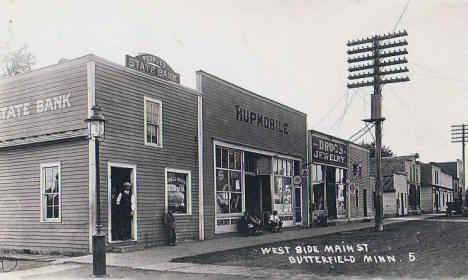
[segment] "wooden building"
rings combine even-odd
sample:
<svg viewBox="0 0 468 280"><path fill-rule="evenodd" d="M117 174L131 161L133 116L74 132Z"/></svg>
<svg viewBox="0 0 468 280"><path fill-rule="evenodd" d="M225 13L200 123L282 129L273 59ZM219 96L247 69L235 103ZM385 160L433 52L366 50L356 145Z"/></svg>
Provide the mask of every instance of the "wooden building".
<svg viewBox="0 0 468 280"><path fill-rule="evenodd" d="M453 185L453 177L451 173L443 168L438 164L434 162L431 162L421 165L421 184L422 188L421 195L421 210L427 213L438 213L446 211L446 203L449 202L454 201Z"/></svg>
<svg viewBox="0 0 468 280"><path fill-rule="evenodd" d="M87 125L84 121L91 113L91 107L96 104L102 107L103 114L108 121L105 141L101 143L100 155L101 185L101 218L108 241L108 249L118 249L125 246L142 247L166 242L166 234L161 224L163 214L169 206L174 208L173 195L178 196L180 201L176 213L179 239L198 239L198 149L199 123L198 104L201 92L111 62L93 55L72 60L13 77L0 80L0 108L1 112L0 129L0 187L2 199L0 206L0 244L2 248L33 251L86 252L91 251L91 238L95 228L95 177L94 144L87 137ZM119 218L116 214L116 198L124 182L130 182L132 186L131 193L135 199L130 236L119 237Z"/></svg>
<svg viewBox="0 0 468 280"><path fill-rule="evenodd" d="M310 200L312 206L310 210L312 220L318 220L320 216L324 215L331 219L346 219L367 217L373 215L373 197L374 187L371 183L369 166L370 156L369 150L351 142L317 131L309 130L309 140L310 178Z"/></svg>
<svg viewBox="0 0 468 280"><path fill-rule="evenodd" d="M396 173L402 173L406 174L407 178L407 204L409 214L420 214L421 212L422 195L421 180L421 164L418 160L419 156L416 152L415 154L405 155L401 156L387 157L383 157L381 167L383 176L392 176ZM372 175L376 177L376 168L375 159L371 159L371 165Z"/></svg>
<svg viewBox="0 0 468 280"><path fill-rule="evenodd" d="M384 216L401 216L408 215L408 193L407 174L403 172L395 172L394 174L390 175L383 176L383 210Z"/></svg>
<svg viewBox="0 0 468 280"><path fill-rule="evenodd" d="M96 168L94 142L87 138L88 126L84 120L90 117L92 106L99 105L107 122L105 139L100 145L101 222L107 237L107 249L117 251L138 249L168 242L162 223L163 214L169 209L175 213L178 240L213 238L215 233L235 231L237 220L246 209L260 216L277 209L287 226L304 225L307 220L307 191L302 186L301 172L306 161L306 115L298 111L248 91L202 71L197 72L197 91L178 84L180 77L161 59L155 56L144 54L136 57L126 56L126 67L92 55L64 62L27 73L0 80L0 246L4 249L69 254L90 252L96 217L95 184ZM120 203L126 182L131 184L128 201L132 205L128 223L122 219Z"/></svg>
<svg viewBox="0 0 468 280"><path fill-rule="evenodd" d="M307 192L302 183L301 172L306 161L306 115L294 109L263 97L202 71L197 71L197 89L203 93L203 153L201 157L203 174L204 234L205 238L212 238L215 234L236 231L237 221L245 210L260 217L277 210L284 222L285 226L304 225L307 220Z"/></svg>

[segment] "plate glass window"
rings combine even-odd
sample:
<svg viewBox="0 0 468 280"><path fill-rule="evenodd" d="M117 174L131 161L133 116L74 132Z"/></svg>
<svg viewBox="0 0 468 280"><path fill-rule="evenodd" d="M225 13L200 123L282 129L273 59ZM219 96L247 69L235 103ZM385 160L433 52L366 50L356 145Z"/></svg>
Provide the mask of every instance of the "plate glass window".
<svg viewBox="0 0 468 280"><path fill-rule="evenodd" d="M235 214L242 213L242 183L241 168L242 152L238 150L234 149L217 146L216 149L216 214Z"/></svg>
<svg viewBox="0 0 468 280"><path fill-rule="evenodd" d="M162 126L161 115L162 105L161 101L145 97L145 144L155 146L161 147L161 142Z"/></svg>
<svg viewBox="0 0 468 280"><path fill-rule="evenodd" d="M61 205L60 201L61 183L60 168L59 163L55 165L47 165L41 166L41 201L42 205L41 210L42 221L60 221L61 213Z"/></svg>
<svg viewBox="0 0 468 280"><path fill-rule="evenodd" d="M292 213L292 187L293 165L293 161L285 159L277 158L273 158L273 163L274 183L274 209L280 213Z"/></svg>

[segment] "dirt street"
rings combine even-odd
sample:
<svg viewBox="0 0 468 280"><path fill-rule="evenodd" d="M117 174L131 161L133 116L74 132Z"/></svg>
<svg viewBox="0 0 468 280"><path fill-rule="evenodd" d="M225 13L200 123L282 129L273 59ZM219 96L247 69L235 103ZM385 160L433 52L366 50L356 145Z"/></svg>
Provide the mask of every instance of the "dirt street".
<svg viewBox="0 0 468 280"><path fill-rule="evenodd" d="M440 217L430 219L387 225L383 232L376 232L371 229L365 229L356 231L325 235L311 238L282 242L214 253L173 260L177 262L190 262L202 264L212 264L229 266L262 267L266 270L271 268L283 270L292 276L298 274L309 273L321 276L342 276L362 278L380 277L393 278L401 277L422 278L441 278L468 277L468 268L466 262L468 256L466 232L468 231L468 219L460 217L453 218Z"/></svg>

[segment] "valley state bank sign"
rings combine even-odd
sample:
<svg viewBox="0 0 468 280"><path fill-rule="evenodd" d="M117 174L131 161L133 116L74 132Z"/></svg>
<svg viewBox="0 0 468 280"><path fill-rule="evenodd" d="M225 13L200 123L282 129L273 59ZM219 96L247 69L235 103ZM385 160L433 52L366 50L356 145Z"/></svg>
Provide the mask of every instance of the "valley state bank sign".
<svg viewBox="0 0 468 280"><path fill-rule="evenodd" d="M180 84L180 75L174 72L170 66L166 62L160 58L154 55L148 54L142 54L135 57L129 56L131 55L126 55L125 64L126 67L166 80Z"/></svg>

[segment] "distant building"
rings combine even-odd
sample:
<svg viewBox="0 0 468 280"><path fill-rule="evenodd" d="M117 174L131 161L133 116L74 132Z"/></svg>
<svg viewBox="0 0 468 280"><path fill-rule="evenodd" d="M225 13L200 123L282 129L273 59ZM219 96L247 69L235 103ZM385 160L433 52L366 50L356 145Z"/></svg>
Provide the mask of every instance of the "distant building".
<svg viewBox="0 0 468 280"><path fill-rule="evenodd" d="M407 179L408 211L409 214L419 214L421 211L421 167L420 169L421 164L416 160L420 156L417 153L403 156L387 157L382 158L382 162L381 166L382 172L382 176L392 176L396 173L402 173L406 174ZM375 159L371 159L371 176L376 177L376 170Z"/></svg>
<svg viewBox="0 0 468 280"><path fill-rule="evenodd" d="M463 162L459 159L455 160L457 161L449 162L438 162L436 163L452 174L453 178L453 186L454 200L458 200L465 195L465 187L463 175Z"/></svg>
<svg viewBox="0 0 468 280"><path fill-rule="evenodd" d="M408 196L407 177L406 173L402 172L396 172L392 175L388 175L383 177L383 187L384 191L383 196L383 206L384 216L399 216L408 215Z"/></svg>
<svg viewBox="0 0 468 280"><path fill-rule="evenodd" d="M421 165L421 183L422 187L421 198L421 204L423 212L433 212L431 213L444 212L446 209L446 203L454 200L453 191L453 177L451 173L434 162Z"/></svg>

